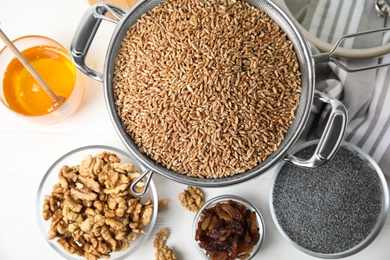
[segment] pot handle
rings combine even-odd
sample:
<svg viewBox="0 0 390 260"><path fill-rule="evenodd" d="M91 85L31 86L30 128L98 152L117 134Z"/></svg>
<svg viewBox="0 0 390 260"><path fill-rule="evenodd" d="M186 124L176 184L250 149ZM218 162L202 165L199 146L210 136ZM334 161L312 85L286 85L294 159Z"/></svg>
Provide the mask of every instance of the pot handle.
<svg viewBox="0 0 390 260"><path fill-rule="evenodd" d="M327 122L324 130L312 157L308 159L299 158L291 154L288 154L285 159L286 161L298 166L302 167L311 168L315 168L320 166L331 160L336 153L339 147L343 140L348 120L348 116L347 111L345 107L342 102L327 95L326 94L316 90L314 93L314 98L330 105L330 109Z"/></svg>
<svg viewBox="0 0 390 260"><path fill-rule="evenodd" d="M103 74L92 69L88 67L85 63L85 59L89 49L102 20L106 20L112 22L118 22L113 19L106 16L107 11L115 18L119 21L126 13L126 11L114 5L107 3L97 3L89 8L87 12L84 15L76 31L70 46L70 52L71 58L79 70L88 76L98 81L103 82Z"/></svg>
<svg viewBox="0 0 390 260"><path fill-rule="evenodd" d="M347 72L355 72L362 71L379 68L383 67L390 66L390 63L384 63L380 62L374 65L357 67L351 67L345 64L338 59L337 53L337 49L340 47L341 43L349 38L355 38L360 36L364 36L377 33L385 33L390 31L390 27L383 28L365 31L345 35L339 38L330 51L325 53L320 53L313 56L315 64L322 63L331 62L340 68ZM370 58L382 56L380 52L375 55L365 56L367 55L363 53L359 53L358 55L364 58ZM388 54L390 50L385 50L388 51L384 54Z"/></svg>
<svg viewBox="0 0 390 260"><path fill-rule="evenodd" d="M150 170L145 170L130 186L130 191L136 196L142 196L147 192L149 185L150 182L152 178L153 172ZM141 191L138 189L137 189L139 182L140 182L145 178L147 178L143 181L145 181Z"/></svg>

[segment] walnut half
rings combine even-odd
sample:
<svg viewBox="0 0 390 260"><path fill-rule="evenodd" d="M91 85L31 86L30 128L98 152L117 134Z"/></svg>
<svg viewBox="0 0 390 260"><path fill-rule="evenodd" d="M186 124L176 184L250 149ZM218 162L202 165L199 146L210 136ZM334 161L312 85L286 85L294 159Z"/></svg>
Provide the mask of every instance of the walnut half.
<svg viewBox="0 0 390 260"><path fill-rule="evenodd" d="M193 212L197 212L199 209L204 203L204 194L200 188L192 186L188 186L187 190L185 190L181 193L180 193L178 197L182 205L188 209Z"/></svg>
<svg viewBox="0 0 390 260"><path fill-rule="evenodd" d="M156 251L155 256L156 256L156 260L175 260L177 259L175 254L173 250L166 245L166 242L168 238L169 234L168 230L164 228L163 227L156 235L154 242L154 247Z"/></svg>

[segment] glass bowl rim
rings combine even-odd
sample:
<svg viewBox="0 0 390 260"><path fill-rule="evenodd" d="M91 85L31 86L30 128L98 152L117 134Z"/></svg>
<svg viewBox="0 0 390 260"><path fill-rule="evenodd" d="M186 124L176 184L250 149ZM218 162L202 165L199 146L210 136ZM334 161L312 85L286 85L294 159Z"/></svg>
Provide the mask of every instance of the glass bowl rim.
<svg viewBox="0 0 390 260"><path fill-rule="evenodd" d="M195 236L197 228L198 223L202 214L203 210L220 202L227 202L231 200L238 202L245 206L248 209L255 212L256 214L260 236L258 243L253 248L249 258L246 260L252 259L257 253L261 247L263 243L266 232L265 229L265 224L264 219L259 209L253 204L246 199L237 195L233 195L226 194L220 195L215 197L205 202L196 214L193 220L192 231L192 237L198 252L205 259L209 259L206 255L204 250L200 247L198 241L195 240Z"/></svg>

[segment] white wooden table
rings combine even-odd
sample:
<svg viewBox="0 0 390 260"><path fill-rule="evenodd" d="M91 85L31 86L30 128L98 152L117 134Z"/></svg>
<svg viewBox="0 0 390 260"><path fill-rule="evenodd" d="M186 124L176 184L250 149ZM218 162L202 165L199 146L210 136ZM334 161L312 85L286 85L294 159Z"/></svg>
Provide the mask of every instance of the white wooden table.
<svg viewBox="0 0 390 260"><path fill-rule="evenodd" d="M35 198L41 178L53 162L65 153L81 146L99 144L112 146L125 150L124 146L115 131L107 112L103 95L103 84L85 77L86 89L83 101L79 109L71 116L62 122L52 125L36 125L16 117L0 105L0 197L2 201L0 209L0 260L27 259L62 259L46 242L37 225ZM13 0L0 3L0 17L1 27L11 39L26 35L36 34L50 37L58 41L69 49L72 38L81 18L89 6L87 0L39 0L31 1ZM191 234L191 225L195 214L182 207L176 196L187 186L169 180L156 174L153 177L160 198L169 199L168 207L158 215L157 222L151 236L143 247L129 259L154 259L153 239L156 232L165 226L172 232L167 243L176 253L179 259L200 259L194 246ZM257 206L263 214L266 226L266 237L262 247L254 259L314 259L291 246L278 231L272 220L269 208L269 190L272 171L250 181L231 187L211 189L203 189L207 200L217 195L229 193L243 196ZM388 218L382 231L374 242L361 252L347 258L353 260L365 260L369 259L382 260L390 259L390 222ZM103 22L89 52L88 63L101 72L107 47L114 25Z"/></svg>

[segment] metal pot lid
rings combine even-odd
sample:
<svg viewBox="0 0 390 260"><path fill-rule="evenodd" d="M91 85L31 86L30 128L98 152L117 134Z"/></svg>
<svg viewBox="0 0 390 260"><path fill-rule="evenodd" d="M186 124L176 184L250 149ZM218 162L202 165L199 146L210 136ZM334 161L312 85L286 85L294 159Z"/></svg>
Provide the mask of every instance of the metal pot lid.
<svg viewBox="0 0 390 260"><path fill-rule="evenodd" d="M327 51L331 50L333 44L343 35L389 27L390 23L388 17L390 13L389 0L363 1L344 1L324 0L316 1L307 0L303 1L289 0L275 0L275 2L285 10L304 35L307 40L319 49L323 51ZM367 37L356 37L345 41L337 51L338 56L349 58L364 58L380 56L384 55L390 51L390 41L389 34L378 34Z"/></svg>

